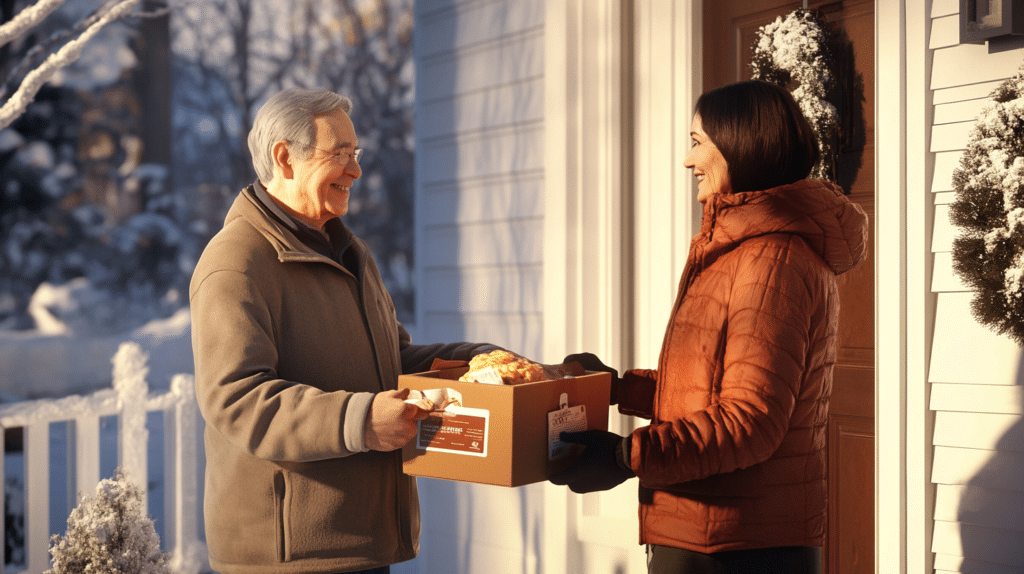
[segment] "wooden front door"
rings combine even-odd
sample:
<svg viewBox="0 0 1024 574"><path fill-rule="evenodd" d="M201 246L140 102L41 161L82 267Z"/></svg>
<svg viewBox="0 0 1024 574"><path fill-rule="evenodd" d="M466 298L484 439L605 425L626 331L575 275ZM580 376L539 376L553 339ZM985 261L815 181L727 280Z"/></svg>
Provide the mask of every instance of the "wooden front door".
<svg viewBox="0 0 1024 574"><path fill-rule="evenodd" d="M874 287L873 236L868 258L859 268L841 278L842 302L838 364L835 373L828 422L828 470L829 484L828 529L825 550L825 571L831 574L871 573L874 568ZM833 36L838 60L839 84L832 100L839 112L843 131L836 180L874 221L874 0L847 0L828 2L810 2L808 8L820 10ZM750 78L751 47L759 27L802 6L801 2L774 0L720 0L704 3L703 42L703 90Z"/></svg>

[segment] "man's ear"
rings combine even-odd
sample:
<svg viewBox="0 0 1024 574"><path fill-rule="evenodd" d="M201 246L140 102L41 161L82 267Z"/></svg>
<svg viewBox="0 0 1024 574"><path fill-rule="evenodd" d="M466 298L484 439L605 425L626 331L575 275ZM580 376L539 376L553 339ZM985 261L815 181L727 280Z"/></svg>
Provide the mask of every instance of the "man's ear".
<svg viewBox="0 0 1024 574"><path fill-rule="evenodd" d="M292 164L293 159L290 153L288 142L285 140L279 140L272 145L272 157L274 162L275 170L280 169L284 179L292 179L294 170Z"/></svg>

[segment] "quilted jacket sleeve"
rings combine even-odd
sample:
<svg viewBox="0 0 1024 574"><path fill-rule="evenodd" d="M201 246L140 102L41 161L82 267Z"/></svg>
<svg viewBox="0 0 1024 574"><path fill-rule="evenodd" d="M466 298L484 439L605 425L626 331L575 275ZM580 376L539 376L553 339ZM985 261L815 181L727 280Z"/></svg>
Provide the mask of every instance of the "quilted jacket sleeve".
<svg viewBox="0 0 1024 574"><path fill-rule="evenodd" d="M685 360L668 360L664 365L693 365L715 361L704 374L683 373L669 378L682 388L660 388L655 423L634 431L631 465L645 487L662 487L746 468L769 459L785 438L805 378L815 321L821 321L822 292L813 286L821 270L810 261L800 259L807 251L794 254L786 242L761 242L737 255L726 269L697 280L690 291L715 299L715 305L705 300L697 305L679 307L679 313L701 313L705 317L677 319L676 324L687 324L672 341L669 352ZM690 410L696 395L704 402L702 408ZM718 282L703 291L699 281Z"/></svg>
<svg viewBox="0 0 1024 574"><path fill-rule="evenodd" d="M616 394L620 413L650 419L653 415L653 403L657 377L657 370L635 369L626 372L621 379Z"/></svg>

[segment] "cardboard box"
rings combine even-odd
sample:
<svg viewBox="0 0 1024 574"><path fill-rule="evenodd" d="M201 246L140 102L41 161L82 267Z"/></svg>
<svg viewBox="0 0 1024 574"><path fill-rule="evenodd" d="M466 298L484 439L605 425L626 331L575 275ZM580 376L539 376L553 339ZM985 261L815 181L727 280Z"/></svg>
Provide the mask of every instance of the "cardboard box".
<svg viewBox="0 0 1024 574"><path fill-rule="evenodd" d="M400 375L398 387L419 390L450 389L461 395L462 406L449 409L445 416L433 415L420 422L418 435L403 448L404 471L410 475L504 486L518 486L547 480L548 476L567 467L574 457L570 445L557 441L558 430L607 429L611 379L609 373L589 372L577 377L511 385L496 385L457 381L468 367L458 367L413 375ZM549 421L554 427L552 434L555 440L549 442Z"/></svg>

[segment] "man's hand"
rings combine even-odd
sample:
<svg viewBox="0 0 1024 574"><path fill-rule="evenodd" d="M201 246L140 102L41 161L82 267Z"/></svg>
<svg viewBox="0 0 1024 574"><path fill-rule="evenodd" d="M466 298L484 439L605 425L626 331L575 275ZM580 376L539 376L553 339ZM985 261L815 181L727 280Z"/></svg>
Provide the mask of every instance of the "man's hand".
<svg viewBox="0 0 1024 574"><path fill-rule="evenodd" d="M418 404L412 404L404 402L409 396L409 388L396 391L387 391L379 393L374 397L364 428L364 444L368 449L380 451L391 451L402 447L416 435L417 429L416 421L425 419L431 411Z"/></svg>

